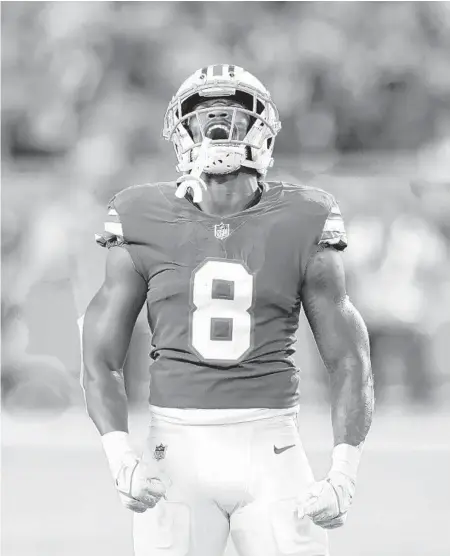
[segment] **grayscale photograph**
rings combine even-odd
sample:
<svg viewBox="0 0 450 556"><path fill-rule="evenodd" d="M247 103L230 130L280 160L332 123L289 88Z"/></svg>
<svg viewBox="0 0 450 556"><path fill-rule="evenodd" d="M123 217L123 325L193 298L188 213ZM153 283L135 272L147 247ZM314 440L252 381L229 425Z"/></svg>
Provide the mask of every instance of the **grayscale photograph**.
<svg viewBox="0 0 450 556"><path fill-rule="evenodd" d="M1 556L449 556L450 548L450 2L1 1Z"/></svg>

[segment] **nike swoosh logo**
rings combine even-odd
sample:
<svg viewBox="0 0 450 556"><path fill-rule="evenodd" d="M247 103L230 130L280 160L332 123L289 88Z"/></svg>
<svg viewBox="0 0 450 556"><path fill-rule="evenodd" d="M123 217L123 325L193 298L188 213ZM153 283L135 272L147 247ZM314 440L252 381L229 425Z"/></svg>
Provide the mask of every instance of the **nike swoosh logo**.
<svg viewBox="0 0 450 556"><path fill-rule="evenodd" d="M295 446L295 444L287 446L286 446L279 448L277 448L274 444L274 453L276 454L280 454L289 449Z"/></svg>

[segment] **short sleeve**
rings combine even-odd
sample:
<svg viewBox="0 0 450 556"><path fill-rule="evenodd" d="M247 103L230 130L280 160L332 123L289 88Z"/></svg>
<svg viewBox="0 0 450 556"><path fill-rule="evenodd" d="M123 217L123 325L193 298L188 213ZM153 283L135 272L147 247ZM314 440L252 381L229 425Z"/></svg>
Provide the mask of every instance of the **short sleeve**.
<svg viewBox="0 0 450 556"><path fill-rule="evenodd" d="M318 245L331 246L339 250L344 250L347 246L347 238L344 223L338 204L333 197L331 207L323 227L321 236Z"/></svg>
<svg viewBox="0 0 450 556"><path fill-rule="evenodd" d="M124 245L126 242L124 238L122 222L114 204L114 199L112 199L108 206L108 211L104 223L104 228L103 232L95 234L95 240L101 247L110 248L116 246Z"/></svg>

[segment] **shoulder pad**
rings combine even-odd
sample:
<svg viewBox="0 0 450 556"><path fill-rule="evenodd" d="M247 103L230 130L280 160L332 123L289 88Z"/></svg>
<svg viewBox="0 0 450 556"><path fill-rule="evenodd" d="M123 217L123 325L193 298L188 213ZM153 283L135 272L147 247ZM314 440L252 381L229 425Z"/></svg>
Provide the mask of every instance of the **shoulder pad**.
<svg viewBox="0 0 450 556"><path fill-rule="evenodd" d="M124 222L135 220L136 216L142 212L143 207L148 206L154 206L158 195L160 197L160 189L170 187L175 188L175 182L163 182L161 183L150 183L130 186L122 190L113 196L108 205L108 211L104 223L104 231L95 235L96 242L103 247L111 247L126 244L134 240L127 238L126 223L124 232Z"/></svg>
<svg viewBox="0 0 450 556"><path fill-rule="evenodd" d="M302 184L296 184L283 182L283 186L286 191L295 193L301 196L304 201L314 203L322 207L327 211L331 210L331 207L336 204L336 200L332 194L322 189Z"/></svg>
<svg viewBox="0 0 450 556"><path fill-rule="evenodd" d="M313 204L314 210L326 217L319 241L319 245L330 246L339 250L344 250L347 246L347 238L344 223L339 206L334 196L330 193L319 188L304 185L288 183L283 183L284 190L289 191L299 194L304 202Z"/></svg>
<svg viewBox="0 0 450 556"><path fill-rule="evenodd" d="M149 183L147 184L142 184L130 186L117 193L110 201L110 205L114 205L115 209L119 212L127 210L137 202L156 193L158 188L158 184Z"/></svg>

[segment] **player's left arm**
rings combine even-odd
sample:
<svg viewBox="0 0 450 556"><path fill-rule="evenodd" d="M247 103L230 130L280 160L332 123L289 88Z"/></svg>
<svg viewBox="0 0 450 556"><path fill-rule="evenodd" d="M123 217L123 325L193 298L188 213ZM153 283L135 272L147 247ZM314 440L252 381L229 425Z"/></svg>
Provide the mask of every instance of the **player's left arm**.
<svg viewBox="0 0 450 556"><path fill-rule="evenodd" d="M325 527L335 527L342 525L354 494L354 487L362 446L371 425L374 404L373 385L369 348L369 340L367 330L361 316L348 297L346 290L344 266L340 253L331 246L320 247L311 257L306 270L301 292L304 309L321 356L328 371L330 380L331 410L334 440L333 461L332 467L326 481L334 492L327 507L326 494L317 495L322 487L327 491L326 485L319 483L305 508L305 514L309 515L315 522Z"/></svg>
<svg viewBox="0 0 450 556"><path fill-rule="evenodd" d="M302 300L304 309L320 353L329 374L332 412L332 420L335 446L342 444L358 447L363 443L371 425L373 408L373 393L368 334L363 319L348 297L346 290L343 262L340 253L332 247L325 247L318 250L309 260L302 289Z"/></svg>

